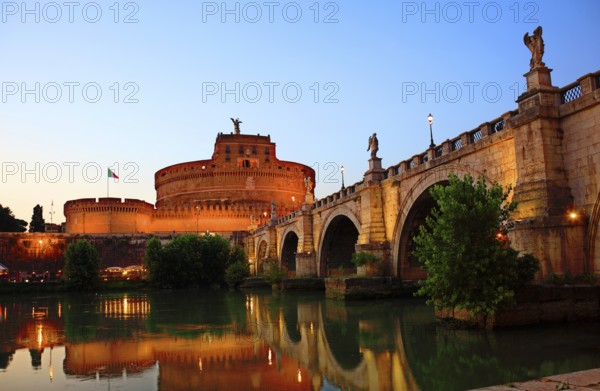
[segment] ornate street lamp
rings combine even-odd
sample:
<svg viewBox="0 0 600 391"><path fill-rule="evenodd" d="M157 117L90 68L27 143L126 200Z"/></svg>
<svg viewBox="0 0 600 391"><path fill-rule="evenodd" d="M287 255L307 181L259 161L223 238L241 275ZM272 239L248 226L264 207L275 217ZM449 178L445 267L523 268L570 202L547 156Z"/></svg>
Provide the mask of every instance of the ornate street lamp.
<svg viewBox="0 0 600 391"><path fill-rule="evenodd" d="M196 216L196 234L198 237L199 233L199 208L198 203L197 201L195 206Z"/></svg>
<svg viewBox="0 0 600 391"><path fill-rule="evenodd" d="M343 190L345 189L344 180L344 173L345 169L343 165L342 165L340 169L342 178L342 182L341 189Z"/></svg>
<svg viewBox="0 0 600 391"><path fill-rule="evenodd" d="M432 132L433 117L431 113L430 113L427 118L430 129L430 143L429 148L434 148L435 146L433 139Z"/></svg>

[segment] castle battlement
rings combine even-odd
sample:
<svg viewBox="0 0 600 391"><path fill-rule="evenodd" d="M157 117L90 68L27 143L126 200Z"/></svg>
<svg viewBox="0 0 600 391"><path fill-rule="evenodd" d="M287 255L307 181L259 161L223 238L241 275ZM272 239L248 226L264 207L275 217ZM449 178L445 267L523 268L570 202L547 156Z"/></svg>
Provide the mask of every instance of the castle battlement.
<svg viewBox="0 0 600 391"><path fill-rule="evenodd" d="M303 164L279 160L276 155L276 146L269 136L240 134L238 128L235 134L218 133L212 158L175 164L155 172L156 207L142 200L113 198L89 198L67 201L64 206L64 212L67 219L67 233L137 233L160 232L225 232L244 231L254 224L262 224L270 220L272 211L281 217L299 208L306 195L305 177L315 183L315 174L313 169Z"/></svg>

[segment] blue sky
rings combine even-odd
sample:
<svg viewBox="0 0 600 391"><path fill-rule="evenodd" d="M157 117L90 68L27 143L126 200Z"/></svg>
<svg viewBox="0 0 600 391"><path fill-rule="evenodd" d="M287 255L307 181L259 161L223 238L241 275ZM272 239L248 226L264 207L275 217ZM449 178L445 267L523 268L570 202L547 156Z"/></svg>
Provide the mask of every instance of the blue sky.
<svg viewBox="0 0 600 391"><path fill-rule="evenodd" d="M1 78L0 116L1 148L0 203L11 207L18 217L29 221L35 204L43 205L47 222L52 200L55 208L54 222L64 221L62 206L69 199L106 196L106 167L111 166L123 179L110 185L110 196L155 201L153 174L164 166L211 157L217 132L231 132L230 116L242 119L242 133L270 134L277 145L279 159L304 163L317 170L316 196L320 198L340 189L339 166L344 165L346 185L359 181L368 167L367 139L377 131L384 168L424 151L429 144L428 113L434 114L433 134L437 144L516 108L515 98L525 87L524 73L528 71L530 55L521 38L542 24L546 49L544 61L553 70L553 85L561 87L590 72L600 69L600 53L598 49L600 1L480 1L471 2L353 1L243 2L159 1L117 2L113 1L83 2L68 7L62 2L2 2L0 18Z"/></svg>

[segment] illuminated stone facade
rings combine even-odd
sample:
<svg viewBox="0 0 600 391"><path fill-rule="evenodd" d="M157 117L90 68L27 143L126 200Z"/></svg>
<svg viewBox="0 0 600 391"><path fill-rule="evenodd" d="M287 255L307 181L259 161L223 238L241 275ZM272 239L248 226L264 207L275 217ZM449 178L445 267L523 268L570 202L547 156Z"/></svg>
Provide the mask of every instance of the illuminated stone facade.
<svg viewBox="0 0 600 391"><path fill-rule="evenodd" d="M274 223L251 231L245 245L254 272L261 272L267 262L277 259L289 275L323 277L355 273L356 269L350 260L354 251L367 251L382 259L389 274L407 280L422 279L427 275L413 254L415 247L413 239L434 205L428 190L434 185L447 183L449 174L484 176L489 183L496 182L506 188L512 186L511 196L519 205L512 218L514 225L508 237L513 248L534 254L542 263L538 278L559 274L600 273L600 71L583 76L573 83L561 88L552 86L549 69L542 67L526 73L528 90L517 99L518 108L418 154L384 169L379 158L371 158L363 179L302 208L301 212L279 217Z"/></svg>
<svg viewBox="0 0 600 391"><path fill-rule="evenodd" d="M156 206L141 200L115 198L81 199L67 201L64 206L67 233L104 234L116 234L204 232L208 231L226 234L239 231L247 231L249 227L264 224L277 216L285 215L300 207L307 193L305 178L315 181L314 170L302 164L278 160L276 153L276 146L268 136L240 134L237 128L235 133L217 135L212 159L177 164L159 170L155 175ZM312 197L312 185L309 192Z"/></svg>

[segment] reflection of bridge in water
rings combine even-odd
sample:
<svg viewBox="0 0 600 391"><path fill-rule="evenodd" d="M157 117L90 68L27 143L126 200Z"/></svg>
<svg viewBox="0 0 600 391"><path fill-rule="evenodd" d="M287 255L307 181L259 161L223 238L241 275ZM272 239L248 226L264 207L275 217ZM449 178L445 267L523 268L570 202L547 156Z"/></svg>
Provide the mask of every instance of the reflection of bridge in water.
<svg viewBox="0 0 600 391"><path fill-rule="evenodd" d="M372 319L347 309L344 303L334 303L312 296L312 299L293 298L285 302L279 302L277 296L248 294L246 298L246 318L242 325L234 323L222 327L220 332L210 325L176 325L167 333L140 335L140 339L111 341L97 340L80 343L66 343L65 374L90 377L140 372L159 363L159 389L178 390L214 387L221 389L278 389L319 390L326 382L347 390L415 390L419 388L408 364L403 339L401 318ZM197 336L181 337L173 334L197 332ZM149 306L139 305L145 311Z"/></svg>
<svg viewBox="0 0 600 391"><path fill-rule="evenodd" d="M419 388L408 364L402 334L401 319L394 319L392 334L379 323L367 320L361 320L357 317L349 317L343 303L328 303L322 300L301 302L297 306L287 310L280 306L277 311L269 311L268 299L258 296L250 296L250 314L256 334L274 349L276 355L286 355L292 357L307 370L312 380L314 389L320 389L324 379L344 389L351 390L415 390ZM351 338L340 341L335 334L342 332L341 327L357 333L353 344ZM336 305L341 308L327 308Z"/></svg>
<svg viewBox="0 0 600 391"><path fill-rule="evenodd" d="M345 390L405 390L424 389L463 390L600 366L600 359L593 348L600 345L596 324L577 327L548 327L532 330L514 330L509 333L483 333L437 328L430 308L415 300L352 302L327 301L322 295L305 293L299 295L288 292L280 295L201 292L201 296L164 292L138 296L108 295L86 297L68 296L33 301L27 300L0 301L0 380L4 387L5 371L12 377L30 364L22 361L30 358L32 370L46 370L57 387L64 380L65 388L80 381L98 379L119 381L126 389L139 379L162 390L216 389L297 390L321 390L330 384Z"/></svg>
<svg viewBox="0 0 600 391"><path fill-rule="evenodd" d="M37 352L31 363L41 369L43 348L65 346L62 370L67 376L88 379L103 377L121 378L123 374L149 376L158 375L157 384L161 390L177 390L213 388L224 389L272 389L319 390L326 382L347 390L411 390L419 389L408 363L402 329L403 318L396 312L391 317L385 309L368 306L347 306L342 302L331 302L314 295L286 295L285 300L278 296L250 294L236 296L232 308L237 315L227 316L223 324L199 323L176 320L170 324L168 317L156 315L165 311L164 304L144 296L113 295L86 305L96 311L84 312L78 304L59 301L45 303L45 314L21 321L8 328L2 321L30 308L25 305L14 307L16 312L4 314L0 327L13 336L4 335L0 344L11 351L25 347ZM9 339L17 343L4 346Z"/></svg>

